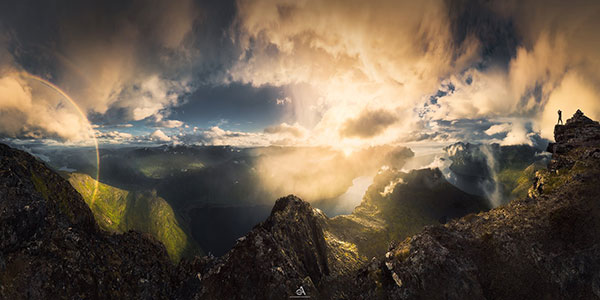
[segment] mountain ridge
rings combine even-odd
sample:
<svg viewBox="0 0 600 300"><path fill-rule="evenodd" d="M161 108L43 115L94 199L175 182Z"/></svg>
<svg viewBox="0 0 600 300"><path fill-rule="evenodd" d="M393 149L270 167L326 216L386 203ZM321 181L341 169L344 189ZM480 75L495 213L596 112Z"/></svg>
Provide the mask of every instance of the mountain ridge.
<svg viewBox="0 0 600 300"><path fill-rule="evenodd" d="M375 225L361 234L361 227L346 234L368 243L390 243L384 255L372 257L362 256L355 243L331 227L331 219L308 203L292 195L278 199L267 219L256 226L222 257L205 256L182 260L176 267L169 259L165 247L150 236L131 231L123 234L109 234L99 229L81 196L64 179L28 154L0 144L0 261L0 298L118 298L199 299L279 299L291 296L301 287L309 297L317 299L444 299L587 298L600 297L600 183L600 125L579 112L562 127L555 128L556 143L549 147L553 155L547 169L537 171L527 196L486 212L473 212L457 219L438 221L400 242L402 233L381 235L382 239L376 242L376 232L384 232L389 220L380 215L381 204L365 202L365 207L372 206L374 213L356 219L359 225ZM420 197L386 198L413 176L423 185L426 197L445 194L447 190L422 180L435 180L436 170L411 173L391 173L373 193L389 204L411 202ZM387 195L385 187L394 182L391 193Z"/></svg>
<svg viewBox="0 0 600 300"><path fill-rule="evenodd" d="M600 297L600 240L598 236L600 232L600 181L600 125L586 117L579 111L563 126L558 124L555 129L556 142L549 147L553 157L547 169L538 171L527 197L514 200L507 205L482 213L470 215L441 226L428 227L422 232L394 246L377 265L381 272L380 280L387 283L383 288L387 299L457 299L461 298L478 299L588 299ZM363 280L363 289L373 286L371 282ZM371 294L375 294L376 289L371 288Z"/></svg>
<svg viewBox="0 0 600 300"><path fill-rule="evenodd" d="M150 236L131 231L123 234L109 234L99 229L90 210L82 198L68 182L27 153L0 144L0 298L7 299L33 298L38 299L85 298L145 298L153 296L166 298L171 293L170 276L172 266L164 246Z"/></svg>

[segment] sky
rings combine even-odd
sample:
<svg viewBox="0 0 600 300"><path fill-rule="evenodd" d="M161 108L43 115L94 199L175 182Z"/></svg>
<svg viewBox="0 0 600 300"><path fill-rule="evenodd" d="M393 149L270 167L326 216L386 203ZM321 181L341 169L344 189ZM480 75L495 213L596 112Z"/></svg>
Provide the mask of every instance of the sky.
<svg viewBox="0 0 600 300"><path fill-rule="evenodd" d="M0 2L0 138L15 140L31 140L68 144L89 143L94 136L103 144L133 144L156 143L250 146L330 146L350 151L374 145L415 143L441 145L462 141L536 145L552 137L558 109L562 109L564 120L579 109L592 118L600 120L600 32L600 1L509 1L360 1L350 0L146 1L142 0L96 1L44 1L22 0Z"/></svg>

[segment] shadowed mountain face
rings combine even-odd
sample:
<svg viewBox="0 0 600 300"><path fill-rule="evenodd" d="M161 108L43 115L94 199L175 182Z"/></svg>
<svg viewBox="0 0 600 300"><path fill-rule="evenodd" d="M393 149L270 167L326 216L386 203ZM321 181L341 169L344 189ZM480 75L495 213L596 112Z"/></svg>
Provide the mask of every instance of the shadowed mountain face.
<svg viewBox="0 0 600 300"><path fill-rule="evenodd" d="M208 257L185 259L177 266L172 265L163 246L149 237L132 232L111 235L99 230L90 211L79 194L63 179L27 154L0 145L0 247L0 298L22 298L32 294L34 298L74 297L89 298L100 297L206 299L280 299L288 297L301 287L313 299L523 299L540 298L589 299L600 296L598 289L600 262L600 181L600 124L577 114L566 125L555 128L557 144L551 144L553 157L548 169L537 171L528 195L495 209L452 219L487 208L482 198L464 193L445 181L439 170L425 169L405 173L390 169L379 173L361 205L350 215L331 218L293 195L278 199L267 219L237 241L233 248L220 258Z"/></svg>
<svg viewBox="0 0 600 300"><path fill-rule="evenodd" d="M381 170L367 191L360 205L349 215L342 215L329 219L325 225L327 239L331 246L333 257L333 261L337 262L352 258L343 268L357 264L353 260L364 263L373 257L383 255L392 241L401 240L420 231L424 226L443 223L450 219L489 209L487 202L484 198L467 194L447 182L441 172L437 169L428 169L414 170L408 173L403 172L393 169ZM341 248L335 245L344 245Z"/></svg>
<svg viewBox="0 0 600 300"><path fill-rule="evenodd" d="M507 203L514 199L525 196L528 188L532 183L535 171L544 168L548 162L548 158L541 149L526 145L501 146L497 144L473 144L460 142L444 148L451 162L448 177L454 185L467 192L488 198L492 207Z"/></svg>
<svg viewBox="0 0 600 300"><path fill-rule="evenodd" d="M254 226L267 218L271 210L271 206L263 205L256 205L256 206L204 207L191 209L189 212L190 222L190 227L194 229L193 234L194 239L199 243L201 248L206 252L216 256L222 256L234 246L236 239L243 236L249 232Z"/></svg>

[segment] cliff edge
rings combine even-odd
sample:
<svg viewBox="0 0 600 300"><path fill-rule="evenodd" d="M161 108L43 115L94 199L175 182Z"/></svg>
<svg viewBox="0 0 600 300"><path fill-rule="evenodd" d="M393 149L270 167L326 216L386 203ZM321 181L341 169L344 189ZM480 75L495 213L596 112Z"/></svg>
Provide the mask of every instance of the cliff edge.
<svg viewBox="0 0 600 300"><path fill-rule="evenodd" d="M578 112L564 124L555 127L555 142L547 148L552 154L552 160L548 168L537 172L528 196L487 212L469 215L441 226L433 226L391 248L384 259L370 271L366 270L356 278L363 289L371 291L357 296L364 299L374 296L391 299L595 299L600 297L600 125Z"/></svg>

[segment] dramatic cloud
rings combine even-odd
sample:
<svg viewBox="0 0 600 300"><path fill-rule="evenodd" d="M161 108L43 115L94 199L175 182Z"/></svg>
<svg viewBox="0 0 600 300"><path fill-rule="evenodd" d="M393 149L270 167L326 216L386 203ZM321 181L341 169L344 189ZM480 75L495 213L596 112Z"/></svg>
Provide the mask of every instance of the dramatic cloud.
<svg viewBox="0 0 600 300"><path fill-rule="evenodd" d="M296 101L289 107L298 116L312 116L314 123L298 117L299 123L312 129L317 142L345 145L354 141L339 140L335 132L346 133L378 143L429 137L423 134L419 137L412 133L432 129L429 123L442 120L521 118L532 123L532 130L550 138L559 106L568 115L578 108L586 109L591 117L598 118L600 75L595 70L600 69L600 36L595 32L600 26L600 5L593 1L562 2L558 1L407 1L285 1L257 0L253 1L238 1L239 12L235 27L239 45L247 50L231 70L232 79L257 85L285 85L307 83L315 92L288 88L288 94ZM360 114L364 109L394 111L404 117L390 125L384 136L346 120L360 120ZM527 142L527 134L514 125L504 142ZM430 136L443 136L438 133L426 133Z"/></svg>
<svg viewBox="0 0 600 300"><path fill-rule="evenodd" d="M355 119L349 119L342 125L342 129L340 130L340 134L345 137L353 137L368 138L380 134L388 127L397 121L397 117L393 114L384 110L379 110L373 111L365 110Z"/></svg>
<svg viewBox="0 0 600 300"><path fill-rule="evenodd" d="M153 115L177 102L178 96L188 91L186 64L190 62L192 51L186 38L191 31L194 20L197 16L193 1L184 0L180 1L152 3L143 1L134 1L119 13L110 15L99 24L95 21L97 16L106 12L96 10L96 6L83 9L77 12L78 16L67 16L57 49L53 49L64 66L58 68L57 83L70 91L86 110L103 114L110 110L124 109L124 120L141 120Z"/></svg>
<svg viewBox="0 0 600 300"><path fill-rule="evenodd" d="M473 68L463 73L454 75L447 79L455 85L455 91L437 100L428 117L445 119L482 117L489 118L518 117L532 121L534 131L541 133L542 137L551 139L553 135L553 127L557 119L557 110L561 109L567 118L580 108L593 118L598 118L600 75L596 71L600 66L600 37L596 32L600 24L600 5L594 1L576 1L572 2L552 1L499 1L486 3L475 1L470 1L511 22L520 42L514 45L514 54L507 59L506 67ZM488 26L485 20L475 26ZM511 139L516 142L524 139Z"/></svg>
<svg viewBox="0 0 600 300"><path fill-rule="evenodd" d="M190 90L191 63L197 55L190 36L194 23L200 17L199 12L192 0L146 2L148 1L132 1L70 4L21 1L18 5L8 2L0 5L1 17L0 27L6 34L1 45L7 54L1 56L0 67L33 74L50 80L69 94L86 114L90 114L93 120L102 124L116 124L132 120L137 121L153 116L167 116L169 108L180 101L180 97ZM34 111L22 109L22 113L31 121L37 116ZM70 139L74 136L54 131L61 138ZM33 103L42 102L34 97ZM33 93L37 92L37 87L32 87ZM84 130L81 126L72 130ZM40 19L40 13L47 17Z"/></svg>
<svg viewBox="0 0 600 300"><path fill-rule="evenodd" d="M0 135L15 138L55 138L61 140L68 140L80 142L92 142L93 130L83 115L79 113L76 107L56 91L43 85L39 82L27 79L20 73L13 72L11 73L0 73Z"/></svg>
<svg viewBox="0 0 600 300"><path fill-rule="evenodd" d="M14 137L46 137L64 140L87 140L90 133L87 116L94 125L109 126L132 122L141 141L160 126L174 142L231 143L238 145L291 144L332 145L345 151L375 145L411 142L451 142L462 139L488 140L504 143L535 143L540 137L551 138L558 108L566 119L578 108L593 118L600 118L600 34L600 4L596 1L528 1L442 0L406 1L313 0L151 1L134 0L63 3L27 0L0 2L0 88L4 91L0 105L0 135ZM84 118L46 87L24 78L25 73L49 80L73 98L84 113ZM222 128L219 119L230 119L231 132ZM191 132L184 125L208 129Z"/></svg>
<svg viewBox="0 0 600 300"><path fill-rule="evenodd" d="M290 108L300 124L312 128L317 143L332 144L347 144L355 141L346 141L337 132L346 131L343 127L349 117L360 119L359 115L363 110L380 111L402 110L406 115L388 135L378 137L377 143L391 142L408 127L412 128L416 115L412 110L424 94L431 93L437 89L440 78L463 69L474 57L477 43L470 39L458 46L453 42L449 28L448 12L442 2L434 1L411 2L381 1L375 3L360 1L239 1L238 6L239 11L236 27L240 46L247 50L230 72L233 79L259 86L267 84L283 86L298 83L307 83L316 93L307 93L305 88L298 89L291 87L288 91L293 102ZM348 129L348 134L363 137L372 137L382 128L359 130L355 127ZM383 128L390 123L386 117Z"/></svg>

